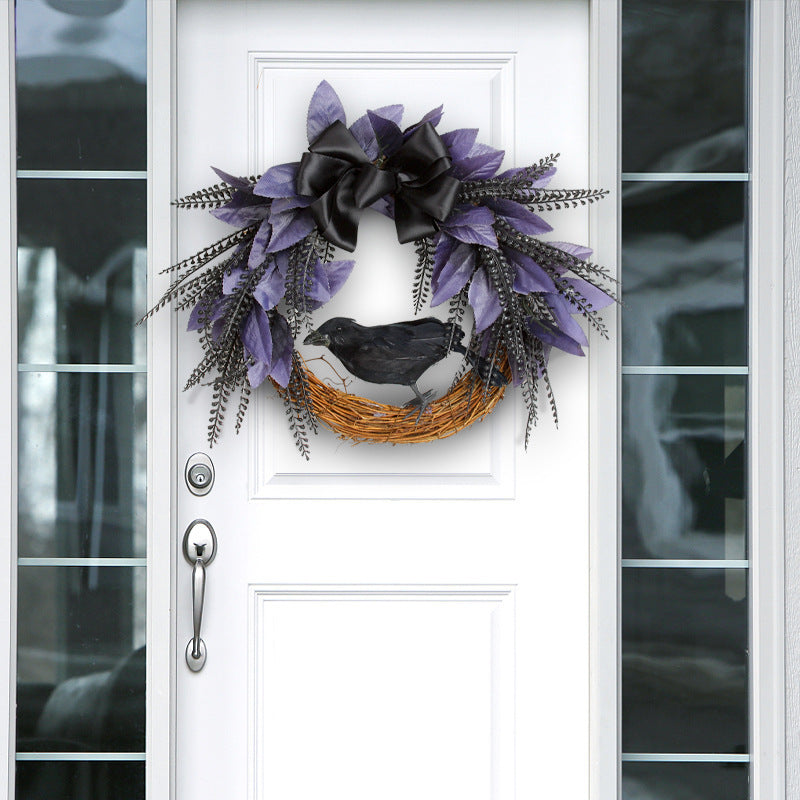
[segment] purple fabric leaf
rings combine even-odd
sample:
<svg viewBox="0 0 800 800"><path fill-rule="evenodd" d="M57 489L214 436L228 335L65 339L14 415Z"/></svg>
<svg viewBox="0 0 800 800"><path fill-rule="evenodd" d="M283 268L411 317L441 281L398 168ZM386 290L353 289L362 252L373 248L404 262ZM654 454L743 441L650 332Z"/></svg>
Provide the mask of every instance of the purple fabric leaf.
<svg viewBox="0 0 800 800"><path fill-rule="evenodd" d="M272 360L273 344L268 315L260 305L253 305L251 310L246 319L241 332L241 339L245 349L255 360L270 366Z"/></svg>
<svg viewBox="0 0 800 800"><path fill-rule="evenodd" d="M519 203L503 198L486 199L486 204L494 210L496 214L504 219L514 228L524 234L533 236L552 231L554 229L540 217Z"/></svg>
<svg viewBox="0 0 800 800"><path fill-rule="evenodd" d="M462 160L468 156L475 142L478 133L478 129L459 129L441 134L441 138L448 150L454 163Z"/></svg>
<svg viewBox="0 0 800 800"><path fill-rule="evenodd" d="M580 344L554 326L542 320L536 320L532 319L527 322L532 334L547 345L553 346L565 351L574 355L585 356Z"/></svg>
<svg viewBox="0 0 800 800"><path fill-rule="evenodd" d="M270 219L273 226L272 238L267 248L267 253L273 253L287 249L307 236L315 228L315 222L310 212L305 209L296 209L279 214L273 214Z"/></svg>
<svg viewBox="0 0 800 800"><path fill-rule="evenodd" d="M560 295L556 294L549 294L545 299L552 312L555 319L560 329L566 334L576 341L579 345L588 345L588 340L583 330L580 325L571 315L577 310L564 298Z"/></svg>
<svg viewBox="0 0 800 800"><path fill-rule="evenodd" d="M476 259L476 251L474 247L468 244L460 243L454 248L446 262L443 263L437 272L435 265L431 280L432 293L431 306L436 306L460 292L472 276L475 269Z"/></svg>
<svg viewBox="0 0 800 800"><path fill-rule="evenodd" d="M237 189L245 189L249 190L252 189L252 184L246 178L234 176L212 166L211 169L217 174L220 179L229 185Z"/></svg>
<svg viewBox="0 0 800 800"><path fill-rule="evenodd" d="M223 295L230 295L234 293L245 270L245 266L237 266L227 270L226 270L223 276L223 283L222 287Z"/></svg>
<svg viewBox="0 0 800 800"><path fill-rule="evenodd" d="M249 384L253 388L257 388L268 376L270 369L269 365L259 362L255 362L248 367L247 375Z"/></svg>
<svg viewBox="0 0 800 800"><path fill-rule="evenodd" d="M497 150L486 145L475 144L467 157L452 166L451 174L462 181L471 180L478 180L492 177L499 168L505 154L503 150Z"/></svg>
<svg viewBox="0 0 800 800"><path fill-rule="evenodd" d="M493 249L498 249L497 237L493 228L494 216L490 209L484 206L470 206L463 210L455 210L440 226L442 231L464 243L484 245Z"/></svg>
<svg viewBox="0 0 800 800"><path fill-rule="evenodd" d="M423 125L429 122L435 127L439 124L443 115L443 105L442 105L428 112L420 120L403 131L403 140L407 139L419 128Z"/></svg>
<svg viewBox="0 0 800 800"><path fill-rule="evenodd" d="M291 162L281 165L273 166L260 177L253 190L256 195L273 198L280 198L293 197L297 195L296 186L296 178L299 167L299 162Z"/></svg>
<svg viewBox="0 0 800 800"><path fill-rule="evenodd" d="M475 320L475 330L478 334L489 327L498 317L503 309L498 296L491 284L484 268L480 266L475 272L471 281L468 296L469 303L473 309Z"/></svg>
<svg viewBox="0 0 800 800"><path fill-rule="evenodd" d="M187 331L193 331L202 329L209 321L217 321L223 317L226 304L226 298L222 297L218 297L213 302L207 317L202 323L200 320L200 314L206 305L202 300L197 303L192 310L187 326Z"/></svg>
<svg viewBox="0 0 800 800"><path fill-rule="evenodd" d="M221 318L219 319L215 319L211 327L211 337L214 343L217 343L220 339L223 333L225 326L225 320Z"/></svg>
<svg viewBox="0 0 800 800"><path fill-rule="evenodd" d="M502 248L509 262L516 268L515 279L513 285L513 290L521 294L527 294L533 292L556 292L555 286L552 280L545 270L530 257L512 248Z"/></svg>
<svg viewBox="0 0 800 800"><path fill-rule="evenodd" d="M380 153L386 156L391 156L402 146L403 140L403 135L398 125L393 121L384 117L373 111L368 111L367 114L378 144Z"/></svg>
<svg viewBox="0 0 800 800"><path fill-rule="evenodd" d="M285 388L288 384L292 369L292 358L294 343L288 323L282 315L274 313L271 326L273 349L272 369L269 374L281 387Z"/></svg>
<svg viewBox="0 0 800 800"><path fill-rule="evenodd" d="M305 296L322 304L331 300L331 295L327 272L323 268L318 259L314 265L309 284L305 290Z"/></svg>
<svg viewBox="0 0 800 800"><path fill-rule="evenodd" d="M459 243L457 240L441 232L438 237L434 254L434 262L432 272L432 278L440 273L446 263Z"/></svg>
<svg viewBox="0 0 800 800"><path fill-rule="evenodd" d="M589 282L579 278L566 278L567 282L591 305L592 310L596 310L604 308L610 305L615 301L610 297L602 290Z"/></svg>
<svg viewBox="0 0 800 800"><path fill-rule="evenodd" d="M273 308L283 299L286 289L285 272L282 274L278 264L274 263L267 270L253 290L253 297L265 311Z"/></svg>
<svg viewBox="0 0 800 800"><path fill-rule="evenodd" d="M261 224L252 244L248 259L248 268L254 269L261 265L269 251L268 247L271 241L273 229L272 225L268 220L264 220Z"/></svg>
<svg viewBox="0 0 800 800"><path fill-rule="evenodd" d="M375 133L369 119L368 114L364 114L349 128L351 132L370 160L375 160L379 154L378 145ZM403 105L389 105L373 110L373 113L398 125L401 121L404 109Z"/></svg>
<svg viewBox="0 0 800 800"><path fill-rule="evenodd" d="M313 197L295 196L291 197L274 199L271 204L271 209L272 213L280 213L297 208L305 208L309 206L315 201Z"/></svg>
<svg viewBox="0 0 800 800"><path fill-rule="evenodd" d="M355 265L355 260L335 260L323 265L327 275L328 282L331 297L333 297L342 287L350 275Z"/></svg>
<svg viewBox="0 0 800 800"><path fill-rule="evenodd" d="M255 196L251 193L237 190L229 202L218 208L209 210L212 216L235 227L242 228L266 218L270 212L270 203L263 198Z"/></svg>
<svg viewBox="0 0 800 800"><path fill-rule="evenodd" d="M328 82L323 80L317 87L309 103L307 122L307 133L309 144L313 143L325 129L337 120L346 125L346 118L344 109L340 99Z"/></svg>
<svg viewBox="0 0 800 800"><path fill-rule="evenodd" d="M585 246L565 242L553 241L549 241L547 244L570 254L582 260L588 259L592 253L592 249Z"/></svg>

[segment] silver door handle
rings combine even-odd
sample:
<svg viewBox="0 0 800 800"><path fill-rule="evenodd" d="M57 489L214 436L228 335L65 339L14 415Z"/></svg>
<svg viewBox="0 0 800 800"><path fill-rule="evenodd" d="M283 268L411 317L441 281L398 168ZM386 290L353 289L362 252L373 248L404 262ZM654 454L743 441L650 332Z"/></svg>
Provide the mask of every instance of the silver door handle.
<svg viewBox="0 0 800 800"><path fill-rule="evenodd" d="M217 548L217 537L210 523L202 519L196 519L188 526L183 539L183 554L187 561L193 565L192 574L192 591L193 635L186 646L185 657L189 669L195 672L201 671L205 663L207 654L205 642L200 636L206 583L206 568L215 557Z"/></svg>

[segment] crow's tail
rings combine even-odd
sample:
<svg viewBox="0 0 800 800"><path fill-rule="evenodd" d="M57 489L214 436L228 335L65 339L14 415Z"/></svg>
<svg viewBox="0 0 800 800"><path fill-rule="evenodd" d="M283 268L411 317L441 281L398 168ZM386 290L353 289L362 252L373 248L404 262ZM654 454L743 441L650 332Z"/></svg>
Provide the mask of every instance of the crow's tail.
<svg viewBox="0 0 800 800"><path fill-rule="evenodd" d="M467 349L464 345L454 340L451 344L451 350L462 354L470 364L472 368L484 382L488 382L491 386L504 386L508 383L508 379L497 367L492 365L490 361L471 350Z"/></svg>

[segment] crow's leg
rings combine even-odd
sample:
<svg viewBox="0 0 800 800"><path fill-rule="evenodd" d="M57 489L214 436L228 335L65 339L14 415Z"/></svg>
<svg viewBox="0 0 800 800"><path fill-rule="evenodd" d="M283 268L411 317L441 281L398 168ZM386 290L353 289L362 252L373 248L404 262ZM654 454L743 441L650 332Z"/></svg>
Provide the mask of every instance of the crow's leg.
<svg viewBox="0 0 800 800"><path fill-rule="evenodd" d="M417 387L415 382L411 382L410 387L414 392L416 397L404 405L404 408L410 408L413 410L403 418L406 419L414 413L414 409L419 408L416 419L415 424L418 423L426 409L430 406L430 402L433 398L435 393L432 391L421 393Z"/></svg>

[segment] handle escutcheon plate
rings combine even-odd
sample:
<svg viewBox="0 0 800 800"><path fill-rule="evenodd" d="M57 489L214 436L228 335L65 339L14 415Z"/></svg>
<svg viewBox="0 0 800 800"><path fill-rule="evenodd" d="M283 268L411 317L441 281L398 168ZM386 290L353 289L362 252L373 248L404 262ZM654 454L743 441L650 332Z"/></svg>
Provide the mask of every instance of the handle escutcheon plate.
<svg viewBox="0 0 800 800"><path fill-rule="evenodd" d="M216 554L217 546L217 539L213 528L207 520L198 519L191 522L183 537L183 554L187 561L193 565L192 580L193 636L188 642L185 654L187 665L194 672L200 671L205 664L207 653L206 645L200 636L206 583L206 566L212 562Z"/></svg>

